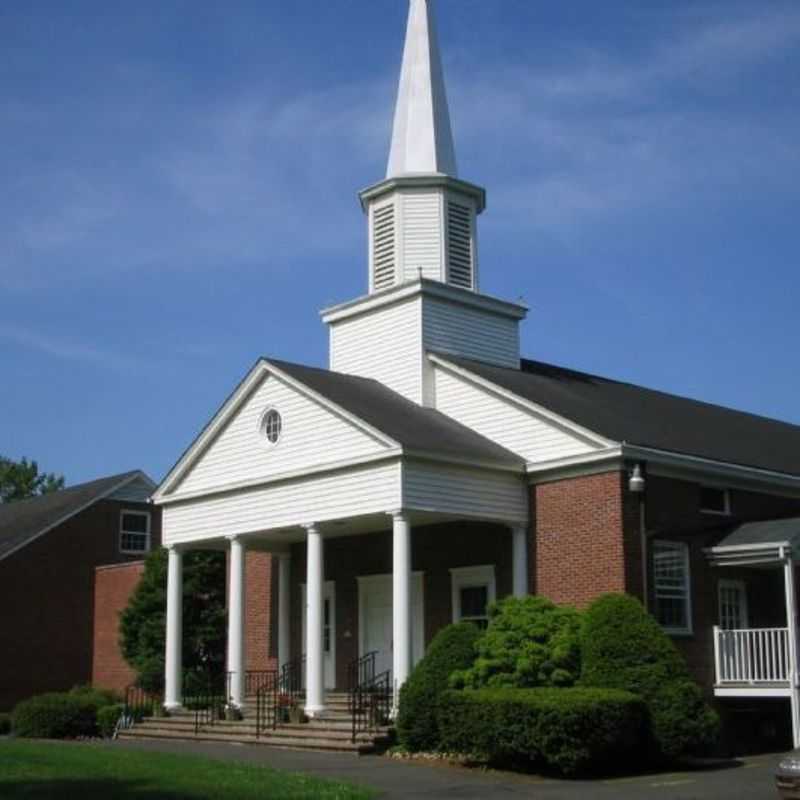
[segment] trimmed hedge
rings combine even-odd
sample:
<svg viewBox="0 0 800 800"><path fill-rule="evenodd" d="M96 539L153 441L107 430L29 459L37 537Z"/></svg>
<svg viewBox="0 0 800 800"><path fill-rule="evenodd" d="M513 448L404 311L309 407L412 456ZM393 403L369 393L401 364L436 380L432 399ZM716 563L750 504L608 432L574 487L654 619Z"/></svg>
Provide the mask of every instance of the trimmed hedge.
<svg viewBox="0 0 800 800"><path fill-rule="evenodd" d="M631 693L617 690L582 688L549 688L513 689L451 690L441 696L438 708L438 718L442 750L478 755L498 765L534 765L555 770L566 777L611 770L625 760L635 759L646 725L646 709L642 700Z"/></svg>
<svg viewBox="0 0 800 800"><path fill-rule="evenodd" d="M580 677L580 615L573 607L560 607L543 597L528 596L506 598L490 606L488 628L476 646L477 658L471 666L454 674L451 679L451 688L529 688L541 686L572 686Z"/></svg>
<svg viewBox="0 0 800 800"><path fill-rule="evenodd" d="M87 687L76 687L68 693L47 693L33 697L18 704L13 711L12 726L15 734L23 738L72 738L84 736L96 736L98 732L97 723L98 710L110 705L115 697L114 692Z"/></svg>
<svg viewBox="0 0 800 800"><path fill-rule="evenodd" d="M124 713L125 705L117 703L100 708L97 712L96 718L99 734L105 738L111 738L115 732L117 723Z"/></svg>
<svg viewBox="0 0 800 800"><path fill-rule="evenodd" d="M417 665L400 691L397 730L399 743L410 751L433 751L439 748L439 733L436 711L439 695L448 688L449 677L454 671L471 666L475 656L475 645L481 635L481 630L471 623L459 623L444 628L434 637L425 655Z"/></svg>
<svg viewBox="0 0 800 800"><path fill-rule="evenodd" d="M17 705L13 713L13 730L21 738L50 738L57 739L96 735L96 705L87 702L79 696L65 693L48 693L31 698Z"/></svg>
<svg viewBox="0 0 800 800"><path fill-rule="evenodd" d="M11 731L12 723L12 719L10 713L0 713L0 736L4 735L8 735Z"/></svg>
<svg viewBox="0 0 800 800"><path fill-rule="evenodd" d="M585 612L581 640L583 663L581 681L582 685L622 689L635 693L645 699L650 715L650 756L657 760L670 760L685 754L699 753L708 750L715 742L719 728L719 717L704 701L701 690L691 679L686 662L672 641L637 599L627 595L609 594L595 600Z"/></svg>

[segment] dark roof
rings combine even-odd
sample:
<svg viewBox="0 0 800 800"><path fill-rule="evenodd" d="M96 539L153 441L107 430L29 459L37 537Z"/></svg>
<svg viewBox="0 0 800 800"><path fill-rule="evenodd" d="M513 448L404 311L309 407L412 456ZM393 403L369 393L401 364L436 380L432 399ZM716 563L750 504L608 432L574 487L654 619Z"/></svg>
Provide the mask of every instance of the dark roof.
<svg viewBox="0 0 800 800"><path fill-rule="evenodd" d="M613 441L690 455L713 460L800 476L800 426L795 425L630 384L535 361L523 360L519 370L494 366L441 353L443 358L523 398L539 405L593 432Z"/></svg>
<svg viewBox="0 0 800 800"><path fill-rule="evenodd" d="M137 470L73 486L59 491L28 499L0 505L0 558L26 544L51 527L67 519L111 492L118 486L135 477L143 474Z"/></svg>
<svg viewBox="0 0 800 800"><path fill-rule="evenodd" d="M765 544L778 544L787 542L793 545L800 544L800 518L753 522L743 524L738 527L715 546L719 547Z"/></svg>
<svg viewBox="0 0 800 800"><path fill-rule="evenodd" d="M472 462L489 462L505 467L523 468L525 462L520 457L438 411L420 406L374 380L266 358L265 360L298 381L397 442L405 449L430 453Z"/></svg>

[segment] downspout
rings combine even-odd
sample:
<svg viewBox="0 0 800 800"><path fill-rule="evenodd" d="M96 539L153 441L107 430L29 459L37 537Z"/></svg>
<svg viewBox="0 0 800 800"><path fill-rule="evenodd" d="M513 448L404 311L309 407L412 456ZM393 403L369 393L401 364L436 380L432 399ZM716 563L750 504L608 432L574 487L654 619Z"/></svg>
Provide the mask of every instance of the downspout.
<svg viewBox="0 0 800 800"><path fill-rule="evenodd" d="M630 474L628 484L629 491L638 495L639 515L639 528L641 555L642 584L643 602L645 610L649 610L649 563L648 540L646 524L646 483L643 473L643 467L641 463L637 463Z"/></svg>

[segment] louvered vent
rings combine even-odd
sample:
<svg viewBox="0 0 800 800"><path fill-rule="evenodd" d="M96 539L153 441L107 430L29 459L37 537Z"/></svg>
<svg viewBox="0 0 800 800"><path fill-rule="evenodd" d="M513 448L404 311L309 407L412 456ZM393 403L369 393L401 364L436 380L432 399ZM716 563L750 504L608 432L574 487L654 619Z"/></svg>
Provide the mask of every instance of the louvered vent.
<svg viewBox="0 0 800 800"><path fill-rule="evenodd" d="M374 292L393 286L395 282L395 212L394 205L390 204L374 210L373 219L373 271L374 269L373 284Z"/></svg>
<svg viewBox="0 0 800 800"><path fill-rule="evenodd" d="M473 289L472 217L472 213L469 207L453 202L448 202L448 282L453 285L468 289Z"/></svg>

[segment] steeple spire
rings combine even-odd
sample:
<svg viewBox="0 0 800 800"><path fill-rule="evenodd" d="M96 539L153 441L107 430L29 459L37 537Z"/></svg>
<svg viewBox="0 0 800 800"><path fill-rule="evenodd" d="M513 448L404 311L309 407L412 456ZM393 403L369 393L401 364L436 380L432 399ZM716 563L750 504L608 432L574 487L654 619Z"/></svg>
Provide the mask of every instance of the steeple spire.
<svg viewBox="0 0 800 800"><path fill-rule="evenodd" d="M455 150L433 11L433 0L410 0L410 7L401 75L394 121L393 135L386 179L412 175L441 174L457 178Z"/></svg>

